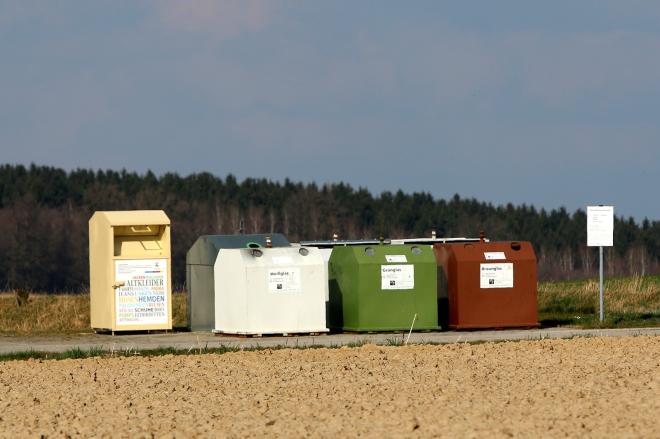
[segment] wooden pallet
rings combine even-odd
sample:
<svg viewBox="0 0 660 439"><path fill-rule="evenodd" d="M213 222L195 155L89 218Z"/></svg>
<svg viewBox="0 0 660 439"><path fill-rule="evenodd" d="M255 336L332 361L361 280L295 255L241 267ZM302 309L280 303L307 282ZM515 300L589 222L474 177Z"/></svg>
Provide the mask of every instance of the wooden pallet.
<svg viewBox="0 0 660 439"><path fill-rule="evenodd" d="M363 331L347 330L339 330L341 331L332 332L332 334L348 334L355 335L386 334L391 334L395 335L408 334L409 330L384 330L380 331L376 330ZM411 333L430 333L441 332L441 330L423 329L419 330L414 328Z"/></svg>
<svg viewBox="0 0 660 439"><path fill-rule="evenodd" d="M176 331L167 329L151 330L121 330L114 331L110 329L98 328L93 328L94 334L105 335L110 335L114 336L123 335L132 335L155 334L172 334Z"/></svg>

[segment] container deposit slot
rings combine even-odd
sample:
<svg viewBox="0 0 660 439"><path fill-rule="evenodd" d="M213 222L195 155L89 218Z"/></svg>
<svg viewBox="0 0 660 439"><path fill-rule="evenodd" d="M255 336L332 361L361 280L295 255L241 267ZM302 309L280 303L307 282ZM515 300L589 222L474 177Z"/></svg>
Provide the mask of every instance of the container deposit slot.
<svg viewBox="0 0 660 439"><path fill-rule="evenodd" d="M161 225L141 225L137 226L114 226L114 256L119 257L138 255L144 255L144 251L156 255L161 255L163 250L164 245L163 240L166 227Z"/></svg>

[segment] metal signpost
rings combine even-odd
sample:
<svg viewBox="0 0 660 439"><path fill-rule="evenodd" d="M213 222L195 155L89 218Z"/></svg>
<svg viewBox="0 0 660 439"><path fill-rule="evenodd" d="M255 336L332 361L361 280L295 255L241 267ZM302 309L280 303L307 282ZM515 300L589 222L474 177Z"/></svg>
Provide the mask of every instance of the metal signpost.
<svg viewBox="0 0 660 439"><path fill-rule="evenodd" d="M613 246L613 218L614 206L598 206L587 206L587 245L590 247L599 247L599 256L600 294L599 298L600 306L600 322L604 321L604 292L603 259L603 246L609 247Z"/></svg>

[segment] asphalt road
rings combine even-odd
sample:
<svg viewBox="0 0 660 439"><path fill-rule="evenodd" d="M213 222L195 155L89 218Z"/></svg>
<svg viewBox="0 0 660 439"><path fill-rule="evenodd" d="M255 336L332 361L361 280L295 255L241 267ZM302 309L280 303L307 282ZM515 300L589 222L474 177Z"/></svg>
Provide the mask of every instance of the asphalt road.
<svg viewBox="0 0 660 439"><path fill-rule="evenodd" d="M85 334L61 336L35 337L22 337L0 336L0 354L31 351L48 352L62 352L77 348L84 350L99 349L110 351L140 351L167 347L179 349L191 349L229 347L302 347L320 345L328 347L368 343L385 345L402 343L409 335L398 333L357 334L333 334L317 336L267 336L256 338L245 338L214 334L206 332L174 332L176 333L132 334ZM411 343L438 343L487 342L550 339L582 337L613 337L643 335L660 335L660 328L590 329L548 328L544 329L431 332L412 333L407 341Z"/></svg>

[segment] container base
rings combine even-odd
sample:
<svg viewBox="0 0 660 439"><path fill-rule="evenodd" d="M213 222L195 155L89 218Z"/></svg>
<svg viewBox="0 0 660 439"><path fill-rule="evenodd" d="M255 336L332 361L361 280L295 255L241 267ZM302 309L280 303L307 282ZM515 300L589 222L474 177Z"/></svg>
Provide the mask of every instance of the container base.
<svg viewBox="0 0 660 439"><path fill-rule="evenodd" d="M270 337L306 336L317 336L326 335L330 331L326 328L320 330L306 331L265 331L261 332L235 331L212 330L213 333L218 336L229 336L249 338Z"/></svg>
<svg viewBox="0 0 660 439"><path fill-rule="evenodd" d="M336 333L346 332L353 333L406 333L410 331L410 328L393 327L379 328L364 328L345 327L341 328L332 328L332 331ZM416 333L421 332L436 332L441 330L441 327L438 326L415 328L411 331Z"/></svg>
<svg viewBox="0 0 660 439"><path fill-rule="evenodd" d="M467 331L472 330L476 331L479 330L495 330L518 329L532 329L539 328L541 325L538 323L517 323L515 324L503 324L481 325L472 325L468 324L462 325L455 325L449 324L449 330L465 330Z"/></svg>
<svg viewBox="0 0 660 439"><path fill-rule="evenodd" d="M101 335L125 335L148 334L165 334L172 333L174 329L121 329L99 328L91 328L95 333Z"/></svg>

